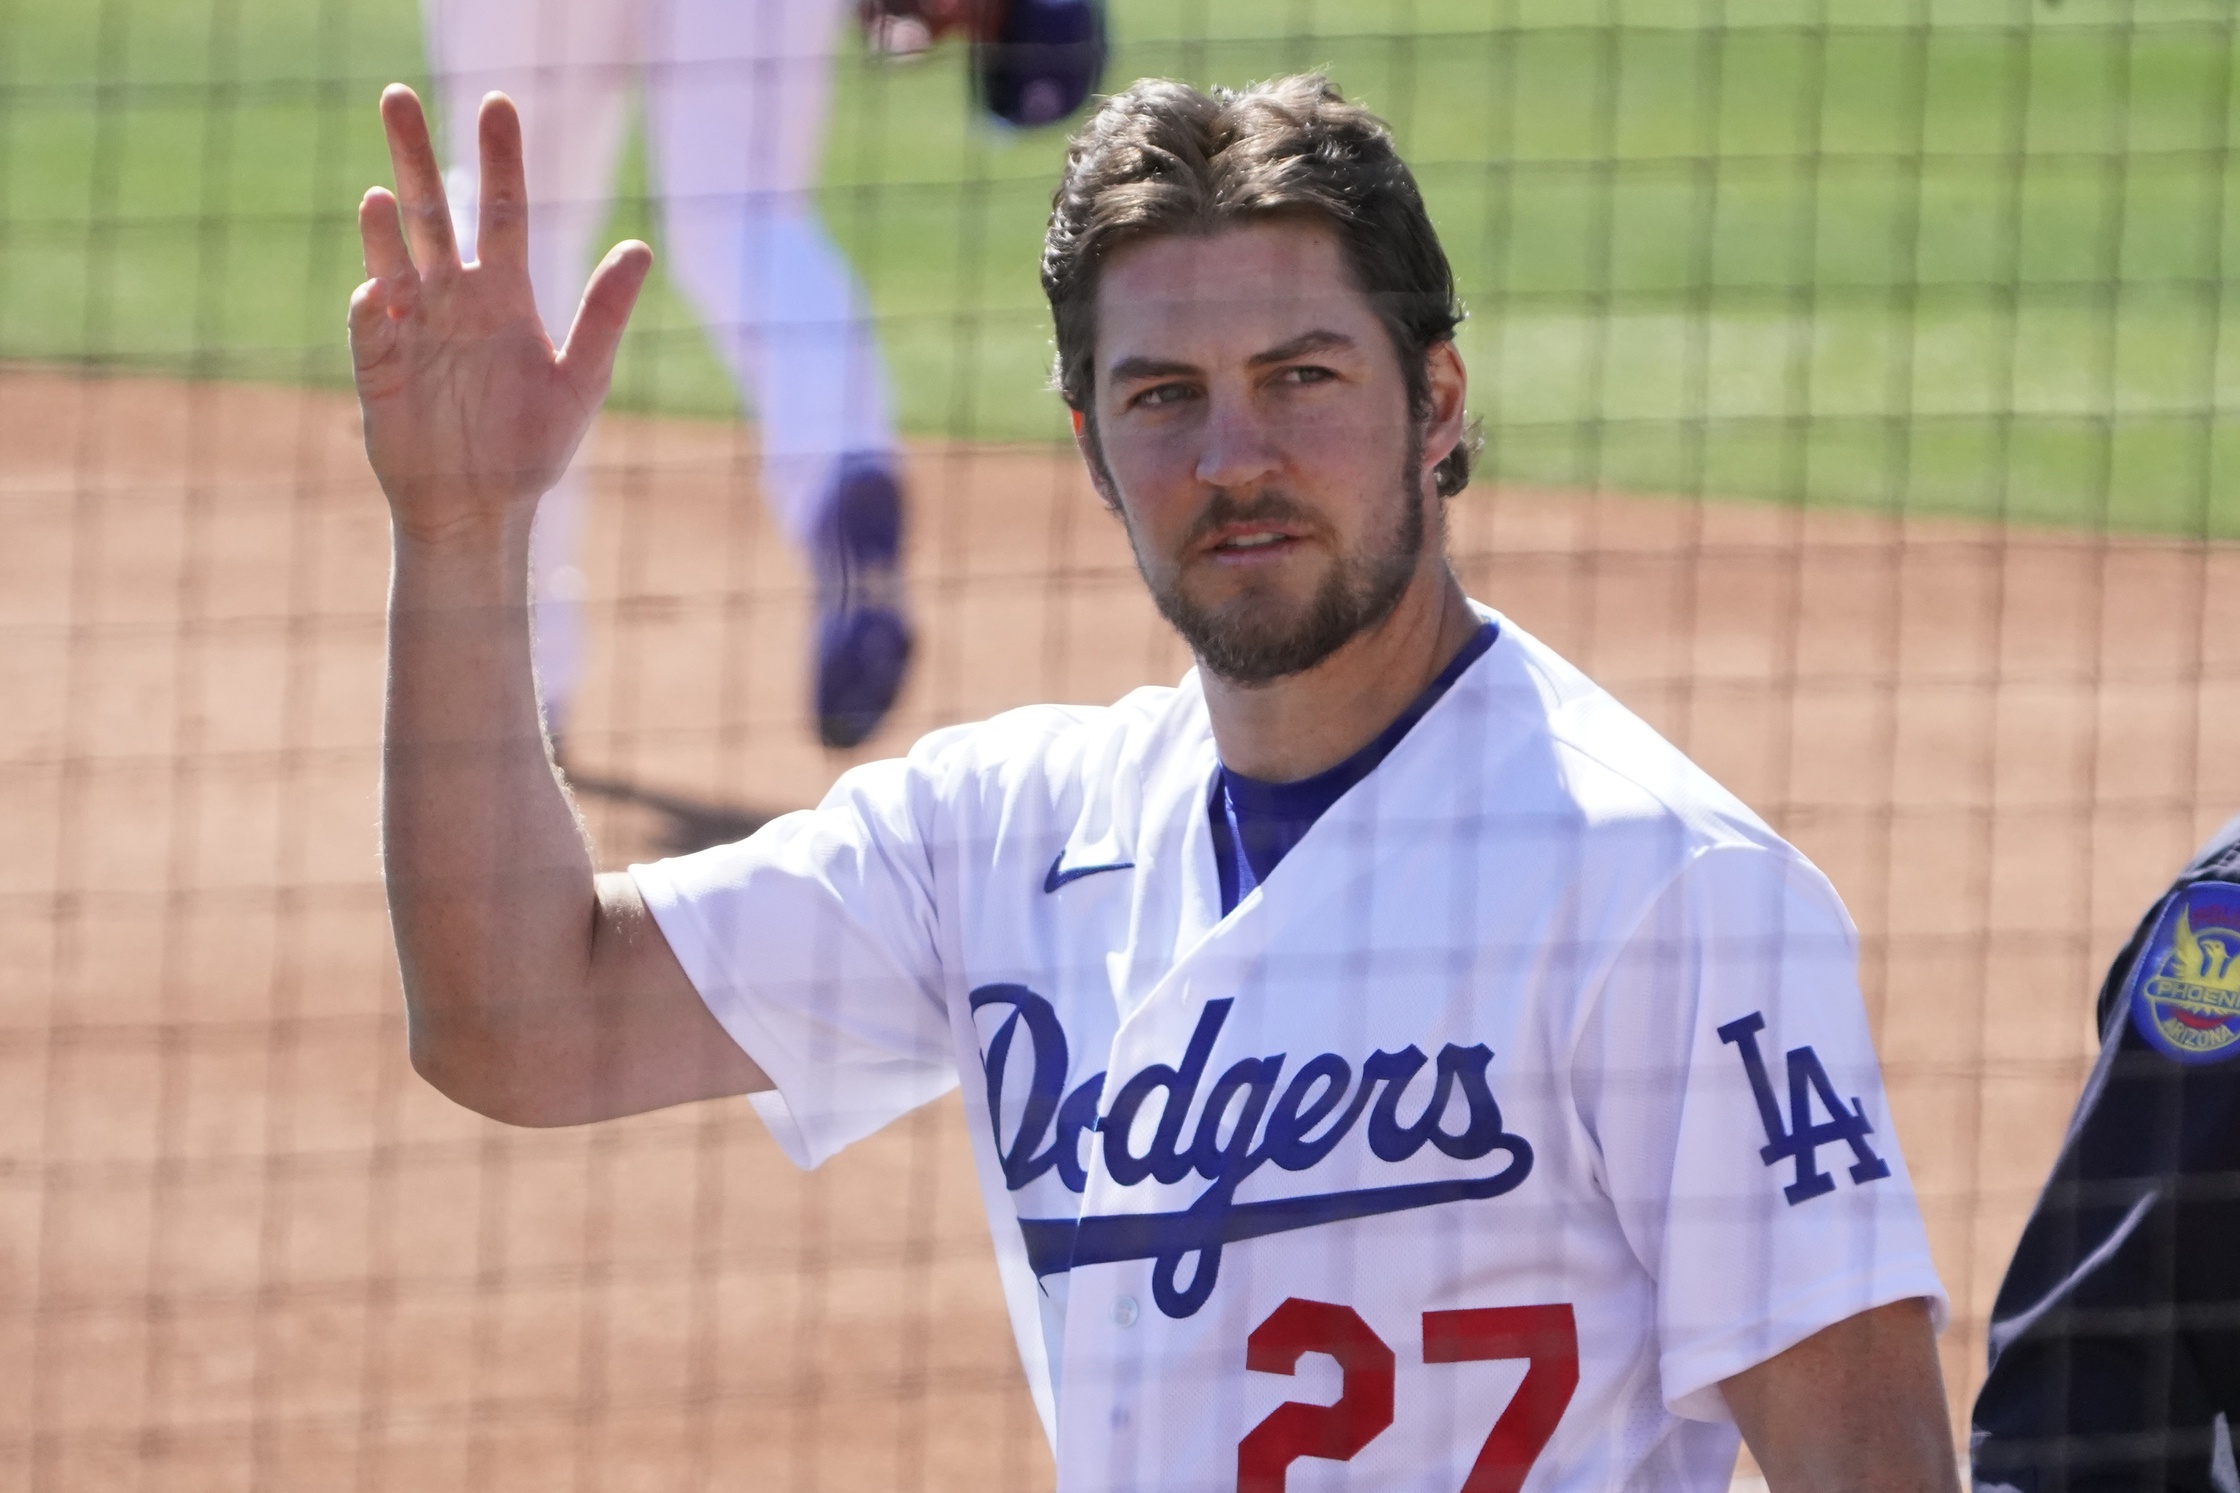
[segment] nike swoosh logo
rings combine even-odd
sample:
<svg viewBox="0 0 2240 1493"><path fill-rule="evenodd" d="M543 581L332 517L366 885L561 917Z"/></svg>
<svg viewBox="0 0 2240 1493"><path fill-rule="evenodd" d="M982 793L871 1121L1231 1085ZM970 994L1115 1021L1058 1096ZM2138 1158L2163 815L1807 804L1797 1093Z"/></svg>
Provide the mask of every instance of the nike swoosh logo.
<svg viewBox="0 0 2240 1493"><path fill-rule="evenodd" d="M1069 882L1095 874L1133 868L1134 862L1123 862L1098 864L1062 869L1063 851L1053 862L1046 876L1043 889L1046 894L1054 893Z"/></svg>

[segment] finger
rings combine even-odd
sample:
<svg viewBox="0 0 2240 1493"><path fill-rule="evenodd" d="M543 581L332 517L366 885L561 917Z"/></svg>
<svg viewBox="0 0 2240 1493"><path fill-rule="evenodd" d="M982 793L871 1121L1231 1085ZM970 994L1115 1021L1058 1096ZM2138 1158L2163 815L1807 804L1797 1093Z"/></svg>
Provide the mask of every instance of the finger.
<svg viewBox="0 0 2240 1493"><path fill-rule="evenodd" d="M559 358L562 370L588 398L603 397L622 333L652 265L652 250L640 241L625 241L611 250L592 275Z"/></svg>
<svg viewBox="0 0 2240 1493"><path fill-rule="evenodd" d="M516 106L505 94L493 92L484 98L479 115L480 180L477 255L483 265L527 266L527 207L521 126Z"/></svg>
<svg viewBox="0 0 2240 1493"><path fill-rule="evenodd" d="M409 87L393 83L382 93L381 108L404 225L413 260L423 275L438 274L457 268L459 261L441 174L420 102Z"/></svg>
<svg viewBox="0 0 2240 1493"><path fill-rule="evenodd" d="M386 188L374 187L366 193L359 206L358 221L366 273L377 279L388 279L411 271L412 264L399 218L397 199Z"/></svg>

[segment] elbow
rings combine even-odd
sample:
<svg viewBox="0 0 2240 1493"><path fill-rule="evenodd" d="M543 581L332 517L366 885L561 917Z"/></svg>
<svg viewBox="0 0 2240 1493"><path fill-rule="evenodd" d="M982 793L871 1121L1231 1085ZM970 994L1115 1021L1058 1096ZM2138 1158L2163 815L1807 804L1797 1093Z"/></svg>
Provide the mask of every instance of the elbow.
<svg viewBox="0 0 2240 1493"><path fill-rule="evenodd" d="M533 1081L539 1065L526 1055L512 1052L488 1034L438 1030L423 1020L411 1020L408 1029L408 1050L413 1071L446 1099L487 1119L520 1128L554 1128L580 1123L583 1117L572 1112L573 1107L556 1102L550 1087Z"/></svg>

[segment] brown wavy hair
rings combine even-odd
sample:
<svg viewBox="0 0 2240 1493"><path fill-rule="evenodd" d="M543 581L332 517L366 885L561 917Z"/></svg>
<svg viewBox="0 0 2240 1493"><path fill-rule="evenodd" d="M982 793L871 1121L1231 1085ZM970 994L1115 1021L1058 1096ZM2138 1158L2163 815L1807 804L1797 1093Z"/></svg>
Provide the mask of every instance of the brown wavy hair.
<svg viewBox="0 0 2240 1493"><path fill-rule="evenodd" d="M1094 453L1093 405L1096 295L1101 268L1118 249L1147 237L1205 234L1287 216L1322 223L1337 235L1349 270L1388 332L1403 372L1411 411L1420 422L1431 414L1427 360L1432 345L1451 341L1465 314L1455 290L1452 269L1410 173L1382 120L1344 97L1324 74L1306 73L1208 94L1178 82L1145 79L1107 100L1071 139L1064 173L1054 198L1041 261L1041 279L1055 323L1057 389L1068 405L1085 416ZM1436 491L1449 497L1466 486L1480 438L1474 425L1436 467Z"/></svg>

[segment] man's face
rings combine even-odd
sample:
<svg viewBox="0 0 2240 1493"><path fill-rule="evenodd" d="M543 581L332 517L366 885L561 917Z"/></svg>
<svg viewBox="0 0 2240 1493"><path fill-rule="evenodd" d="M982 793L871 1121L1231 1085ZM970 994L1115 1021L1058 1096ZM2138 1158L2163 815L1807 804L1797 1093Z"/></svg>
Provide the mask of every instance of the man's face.
<svg viewBox="0 0 2240 1493"><path fill-rule="evenodd" d="M1094 414L1108 497L1121 511L1139 567L1160 609L1208 669L1235 684L1258 685L1313 666L1360 632L1381 622L1424 568L1428 485L1422 441L1391 339L1347 271L1337 237L1317 225L1276 221L1202 237L1158 237L1124 248L1104 269L1098 290Z"/></svg>

